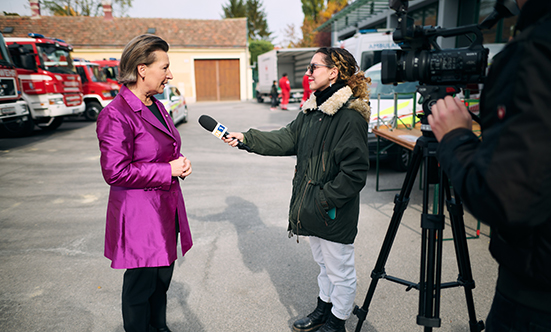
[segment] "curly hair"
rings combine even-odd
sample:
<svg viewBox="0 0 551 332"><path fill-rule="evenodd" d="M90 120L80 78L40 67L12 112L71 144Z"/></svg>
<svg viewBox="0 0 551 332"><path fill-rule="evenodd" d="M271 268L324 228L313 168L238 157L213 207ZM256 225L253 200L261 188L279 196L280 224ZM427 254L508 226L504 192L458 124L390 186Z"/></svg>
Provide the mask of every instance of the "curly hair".
<svg viewBox="0 0 551 332"><path fill-rule="evenodd" d="M352 90L354 96L365 100L369 100L369 92L368 85L371 84L371 79L365 76L364 72L360 70L359 66L353 56L346 49L331 47L322 47L315 52L322 54L325 64L331 67L336 67L338 70L338 75L337 82L341 81L348 85Z"/></svg>

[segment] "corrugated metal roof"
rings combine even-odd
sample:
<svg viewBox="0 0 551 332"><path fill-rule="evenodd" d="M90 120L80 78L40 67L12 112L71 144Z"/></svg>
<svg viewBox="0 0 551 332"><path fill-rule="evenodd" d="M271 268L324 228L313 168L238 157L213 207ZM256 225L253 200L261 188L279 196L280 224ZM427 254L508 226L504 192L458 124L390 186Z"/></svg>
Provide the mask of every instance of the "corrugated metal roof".
<svg viewBox="0 0 551 332"><path fill-rule="evenodd" d="M390 10L388 0L356 0L340 11L332 16L329 20L316 29L316 31L338 31L347 27L353 26L360 21L363 21L369 18L377 15L385 11ZM330 26L334 26L333 30Z"/></svg>

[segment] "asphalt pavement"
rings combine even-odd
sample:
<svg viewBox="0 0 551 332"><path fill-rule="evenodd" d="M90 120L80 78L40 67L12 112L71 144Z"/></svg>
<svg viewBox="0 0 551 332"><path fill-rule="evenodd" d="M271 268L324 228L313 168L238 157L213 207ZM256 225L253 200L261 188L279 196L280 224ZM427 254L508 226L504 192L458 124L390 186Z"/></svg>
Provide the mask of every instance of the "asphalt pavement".
<svg viewBox="0 0 551 332"><path fill-rule="evenodd" d="M316 303L318 269L311 256L308 238L289 239L287 235L287 217L295 157L263 157L230 147L203 129L196 121L201 114L208 114L234 131L244 131L251 127L266 130L278 129L294 119L299 111L297 106L288 111L270 111L269 104L249 102L196 103L189 105L189 122L178 126L182 139L182 151L192 162L193 172L182 184L194 245L184 258L179 254L168 296L167 322L173 332L270 332L291 331L292 322L312 311ZM99 152L94 123L72 118L54 132L35 131L32 137L0 140L0 331L83 332L122 332L121 293L123 270L111 269L109 260L103 256L105 217L109 189L102 177L99 162ZM359 231L355 244L358 285L356 304L362 305L371 281L371 276L393 212L395 191L375 191L376 174L374 164L362 193ZM379 280L362 332L406 331L423 331L417 323L419 291L385 280ZM420 270L422 191L416 182L385 266L387 274L418 283ZM488 252L489 229L482 224L480 238L467 240L475 286L473 292L477 320L485 319L493 297L497 265ZM462 287L442 289L440 310L441 326L433 331L469 331L466 297ZM453 241L443 241L442 282L457 281L458 270ZM405 174L382 167L379 188L400 188ZM468 237L476 233L477 221L467 213L464 219ZM358 319L354 314L346 323L348 332L356 329ZM448 219L444 238L452 237Z"/></svg>

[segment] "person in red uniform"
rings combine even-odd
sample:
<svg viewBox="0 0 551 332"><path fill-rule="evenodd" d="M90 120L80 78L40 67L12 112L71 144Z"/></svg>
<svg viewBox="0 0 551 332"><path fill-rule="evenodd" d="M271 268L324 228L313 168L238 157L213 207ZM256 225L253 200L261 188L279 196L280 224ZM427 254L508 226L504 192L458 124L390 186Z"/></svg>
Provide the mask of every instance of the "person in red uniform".
<svg viewBox="0 0 551 332"><path fill-rule="evenodd" d="M309 82L308 75L304 75L303 78L302 82L303 90L303 95L300 107L302 108L303 104L309 99L310 95L312 92L309 86Z"/></svg>
<svg viewBox="0 0 551 332"><path fill-rule="evenodd" d="M288 102L289 104L290 93L290 89L291 89L289 80L286 73L283 73L282 77L279 81L279 86L281 89L282 98L281 105L281 109L283 110L287 110Z"/></svg>

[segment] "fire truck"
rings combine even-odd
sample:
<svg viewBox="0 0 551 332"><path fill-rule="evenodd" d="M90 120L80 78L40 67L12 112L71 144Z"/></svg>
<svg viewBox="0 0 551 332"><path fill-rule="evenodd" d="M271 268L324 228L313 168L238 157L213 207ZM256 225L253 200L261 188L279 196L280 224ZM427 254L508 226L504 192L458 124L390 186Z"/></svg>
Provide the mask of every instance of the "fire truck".
<svg viewBox="0 0 551 332"><path fill-rule="evenodd" d="M120 60L113 58L105 59L101 60L95 60L90 62L95 63L99 65L106 77L107 81L107 82L116 84L120 86L117 79L118 73L118 68Z"/></svg>
<svg viewBox="0 0 551 332"><path fill-rule="evenodd" d="M86 107L84 114L85 118L91 121L96 121L100 111L111 102L118 93L120 88L117 84L108 82L107 79L97 63L93 63L87 60L75 58L73 63L77 72L80 76L82 84L84 96L84 100Z"/></svg>
<svg viewBox="0 0 551 332"><path fill-rule="evenodd" d="M57 128L62 124L64 117L74 115L81 115L85 109L80 76L75 71L70 53L73 47L62 40L44 36L39 34L29 33L29 38L5 38L11 57L17 68L17 72L22 83L23 97L29 106L34 123L43 130L52 130Z"/></svg>
<svg viewBox="0 0 551 332"><path fill-rule="evenodd" d="M34 126L30 115L27 103L22 99L21 92L20 82L18 78L16 69L10 57L2 34L0 34L0 133L4 136L11 137L26 136L31 134Z"/></svg>

